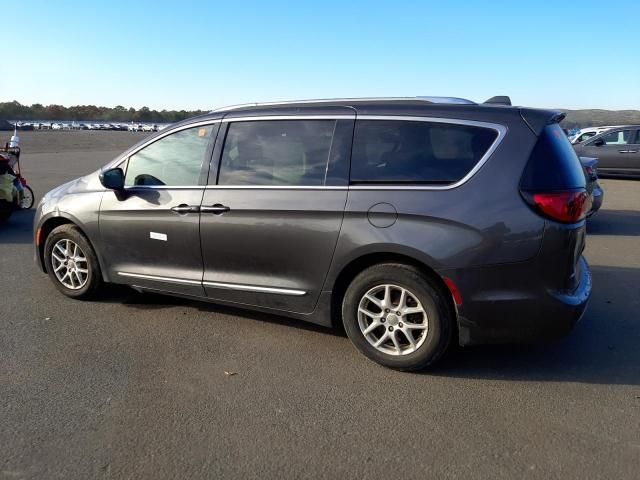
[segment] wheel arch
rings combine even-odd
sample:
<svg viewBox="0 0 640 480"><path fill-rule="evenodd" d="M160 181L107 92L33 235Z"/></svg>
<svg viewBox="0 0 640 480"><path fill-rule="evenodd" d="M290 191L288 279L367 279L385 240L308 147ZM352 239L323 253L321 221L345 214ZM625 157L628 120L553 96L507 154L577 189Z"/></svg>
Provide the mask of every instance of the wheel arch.
<svg viewBox="0 0 640 480"><path fill-rule="evenodd" d="M352 280L361 272L370 267L377 264L388 263L398 263L415 267L423 274L432 281L434 285L440 290L447 302L451 311L455 317L454 328L454 339L458 336L458 320L457 309L453 297L443 278L439 275L435 269L423 262L409 255L392 252L370 252L353 259L343 267L337 275L332 287L331 302L331 316L332 326L336 328L342 328L341 304L347 289Z"/></svg>
<svg viewBox="0 0 640 480"><path fill-rule="evenodd" d="M39 227L39 241L37 246L38 262L43 272L47 273L44 257L46 240L53 230L58 227L64 225L71 225L78 229L80 232L86 239L95 253L98 261L104 282L109 280L105 275L105 271L100 253L95 247L95 245L86 231L78 221L70 216L59 214L61 215L52 216L44 220Z"/></svg>

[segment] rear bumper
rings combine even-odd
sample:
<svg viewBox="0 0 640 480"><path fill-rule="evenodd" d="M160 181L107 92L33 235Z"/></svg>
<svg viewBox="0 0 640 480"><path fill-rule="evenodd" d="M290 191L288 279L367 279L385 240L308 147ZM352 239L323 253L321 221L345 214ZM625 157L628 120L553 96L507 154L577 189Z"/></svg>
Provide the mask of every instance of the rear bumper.
<svg viewBox="0 0 640 480"><path fill-rule="evenodd" d="M595 213L601 208L603 201L604 196L604 192L598 183L596 182L593 189L592 194L592 206L588 216L592 216Z"/></svg>
<svg viewBox="0 0 640 480"><path fill-rule="evenodd" d="M474 272L457 272L456 284L462 293L463 303L458 309L459 343L463 345L498 343L529 343L552 340L567 335L584 314L591 292L592 284L588 265L584 257L580 257L577 272L579 279L577 286L572 292L552 291L543 288L535 278L536 266L529 262L501 265L481 268Z"/></svg>

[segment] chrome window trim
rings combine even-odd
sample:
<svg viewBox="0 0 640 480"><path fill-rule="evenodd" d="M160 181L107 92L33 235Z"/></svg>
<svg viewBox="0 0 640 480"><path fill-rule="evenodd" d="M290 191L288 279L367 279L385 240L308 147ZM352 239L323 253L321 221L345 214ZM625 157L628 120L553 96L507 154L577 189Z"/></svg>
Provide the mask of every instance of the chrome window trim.
<svg viewBox="0 0 640 480"><path fill-rule="evenodd" d="M262 287L249 285L220 282L203 281L202 284L205 286L223 289L243 291L265 293L288 295L295 296L304 296L307 292L302 290L273 287Z"/></svg>
<svg viewBox="0 0 640 480"><path fill-rule="evenodd" d="M409 116L394 116L386 115L382 116L374 115L358 115L357 120L380 120L415 121L461 125L492 129L496 131L498 135L490 147L471 170L462 178L454 183L446 185L428 185L382 184L360 185L350 185L348 190L354 190L358 191L365 190L449 190L454 189L462 185L471 179L482 167L488 160L502 142L507 132L507 127L500 124L479 121L437 117Z"/></svg>
<svg viewBox="0 0 640 480"><path fill-rule="evenodd" d="M266 190L327 190L344 191L348 190L348 186L320 186L316 185L312 186L303 186L293 185L289 186L285 185L208 185L204 187L208 190L233 190L237 189L246 190L252 189L253 190L257 189Z"/></svg>
<svg viewBox="0 0 640 480"><path fill-rule="evenodd" d="M235 117L225 116L223 120L225 122L258 121L266 121L270 120L272 121L279 120L283 121L290 120L345 120L343 119L352 120L356 119L356 113L352 114L330 114L322 115L324 114L312 115L275 115L255 116L241 117L237 116Z"/></svg>
<svg viewBox="0 0 640 480"><path fill-rule="evenodd" d="M479 121L452 118L417 116L375 115L277 115L242 117L225 117L224 119L208 120L181 126L140 146L123 158L118 159L121 164L144 147L165 136L185 129L222 122L281 120L337 120L342 119L371 120L415 121L473 126L495 130L498 134L493 143L472 169L461 179L454 183L446 185L425 185L383 184L339 186L298 185L294 186L278 185L209 185L187 186L128 186L127 189L154 189L158 190L173 189L253 189L276 190L354 190L358 191L367 190L448 190L456 188L469 181L482 167L500 145L507 133L507 127L501 124Z"/></svg>
<svg viewBox="0 0 640 480"><path fill-rule="evenodd" d="M200 190L204 189L211 190L257 189L272 190L348 190L349 186L329 186L315 185L311 186L285 185L215 185L183 186L144 185L140 185L138 186L129 186L125 187L125 191L142 190ZM112 190L104 189L100 191L110 191Z"/></svg>
<svg viewBox="0 0 640 480"><path fill-rule="evenodd" d="M118 271L117 274L124 277L171 283L179 284L207 286L217 288L232 290L252 292L300 296L304 296L307 292L303 290L274 287L263 287L251 285L240 284L221 282L216 282L182 279L178 278L135 273Z"/></svg>

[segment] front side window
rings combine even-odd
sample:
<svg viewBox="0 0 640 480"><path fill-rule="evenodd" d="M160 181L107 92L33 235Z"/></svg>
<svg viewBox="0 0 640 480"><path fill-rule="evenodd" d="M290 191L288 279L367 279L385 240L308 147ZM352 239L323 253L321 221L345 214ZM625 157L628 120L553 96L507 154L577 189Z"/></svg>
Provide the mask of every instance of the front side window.
<svg viewBox="0 0 640 480"><path fill-rule="evenodd" d="M631 130L625 130L623 131L618 131L609 133L602 136L601 138L604 142L605 145L619 145L628 144L631 137Z"/></svg>
<svg viewBox="0 0 640 480"><path fill-rule="evenodd" d="M492 129L463 125L417 121L379 120L363 120L356 122L351 167L351 183L387 183L448 184L457 182L469 173L489 149L499 134Z"/></svg>
<svg viewBox="0 0 640 480"><path fill-rule="evenodd" d="M594 132L588 132L579 136L577 140L577 143L579 143L583 142L592 137L596 135L596 133Z"/></svg>
<svg viewBox="0 0 640 480"><path fill-rule="evenodd" d="M320 186L325 184L329 158L336 120L262 120L230 123L222 155L218 185L295 186Z"/></svg>
<svg viewBox="0 0 640 480"><path fill-rule="evenodd" d="M206 125L182 130L162 138L140 150L129 158L125 179L125 185L129 186L152 185L180 186L189 186L198 185L206 153L214 125Z"/></svg>

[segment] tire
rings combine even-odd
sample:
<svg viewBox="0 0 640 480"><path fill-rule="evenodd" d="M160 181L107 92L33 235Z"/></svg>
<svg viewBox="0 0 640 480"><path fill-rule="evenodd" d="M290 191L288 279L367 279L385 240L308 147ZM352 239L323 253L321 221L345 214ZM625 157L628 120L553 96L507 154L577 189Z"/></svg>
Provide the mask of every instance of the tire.
<svg viewBox="0 0 640 480"><path fill-rule="evenodd" d="M27 185L25 185L24 188L25 192L22 200L20 206L23 209L30 209L33 207L35 199L34 193L32 189Z"/></svg>
<svg viewBox="0 0 640 480"><path fill-rule="evenodd" d="M455 315L444 293L433 281L414 267L402 264L388 263L371 266L355 277L347 289L342 304L342 315L344 327L349 338L359 351L370 359L386 367L406 371L414 371L424 369L438 360L449 346L454 328ZM400 306L401 297L405 299ZM373 345L380 342L379 347Z"/></svg>
<svg viewBox="0 0 640 480"><path fill-rule="evenodd" d="M79 229L73 225L66 224L55 228L46 238L44 250L44 260L48 275L58 290L68 297L79 299L87 299L92 297L102 284L102 279L99 264L94 251L89 242ZM69 276L61 280L58 276L63 276L66 272ZM68 263L60 268L61 259ZM74 250L73 245L78 246ZM67 254L63 251L67 249Z"/></svg>

